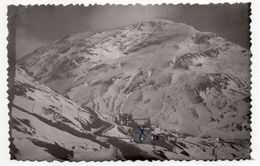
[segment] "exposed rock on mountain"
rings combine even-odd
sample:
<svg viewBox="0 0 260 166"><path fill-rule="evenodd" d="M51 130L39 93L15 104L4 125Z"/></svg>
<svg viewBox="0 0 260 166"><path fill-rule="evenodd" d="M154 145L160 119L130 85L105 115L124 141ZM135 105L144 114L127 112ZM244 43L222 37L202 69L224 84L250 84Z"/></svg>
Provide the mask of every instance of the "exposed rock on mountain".
<svg viewBox="0 0 260 166"><path fill-rule="evenodd" d="M16 67L15 85L12 89L15 96L12 102L12 107L10 123L12 140L10 148L12 156L19 160L55 160L89 160L98 159L102 160L107 159L113 159L113 149L107 150L107 154L102 151L97 151L101 147L106 148L110 147L108 143L98 140L91 132L99 129L104 126L91 110L81 108L75 103L56 93L52 90L44 85L34 81L27 73L18 67Z"/></svg>
<svg viewBox="0 0 260 166"><path fill-rule="evenodd" d="M33 77L77 103L88 107L101 114L109 120L120 112L131 113L136 118L149 118L153 124L166 131L175 131L196 136L206 136L226 138L248 138L250 130L249 124L250 106L250 52L236 44L230 42L212 33L198 31L187 25L166 20L150 20L107 31L95 33L87 33L67 36L35 51L21 59L18 63L23 68Z"/></svg>

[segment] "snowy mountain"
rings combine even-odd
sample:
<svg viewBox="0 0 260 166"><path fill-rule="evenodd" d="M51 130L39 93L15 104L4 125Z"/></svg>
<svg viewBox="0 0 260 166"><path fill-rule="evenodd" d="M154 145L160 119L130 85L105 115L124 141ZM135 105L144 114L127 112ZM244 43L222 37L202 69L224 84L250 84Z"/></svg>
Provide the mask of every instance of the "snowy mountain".
<svg viewBox="0 0 260 166"><path fill-rule="evenodd" d="M69 99L80 105L90 108L108 120L112 121L113 117L119 113L130 113L136 118L149 118L154 126L170 133L176 132L199 137L219 137L225 139L249 139L250 133L249 119L250 113L250 60L251 52L212 33L198 31L192 27L181 23L176 23L166 20L152 20L138 23L111 30L94 33L89 32L67 36L35 51L18 61L19 65L38 81L48 86ZM75 125L79 125L75 119Z"/></svg>
<svg viewBox="0 0 260 166"><path fill-rule="evenodd" d="M80 107L72 101L58 94L49 88L35 81L23 70L16 66L15 86L14 84L13 90L15 95L12 106L12 117L10 123L12 128L11 133L13 140L11 146L11 153L14 154L16 159L43 160L47 159L50 160L56 159L61 160L91 160L95 159L100 160L109 159L113 159L112 155L113 149L108 150L109 146L107 143L97 139L92 133L102 127L102 124L96 115L89 109ZM99 148L108 149L106 154Z"/></svg>

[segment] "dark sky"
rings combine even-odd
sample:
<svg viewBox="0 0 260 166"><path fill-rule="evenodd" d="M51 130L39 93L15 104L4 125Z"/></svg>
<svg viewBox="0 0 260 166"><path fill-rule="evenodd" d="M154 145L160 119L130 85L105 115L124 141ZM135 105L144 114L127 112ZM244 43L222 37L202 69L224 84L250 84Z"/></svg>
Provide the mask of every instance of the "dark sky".
<svg viewBox="0 0 260 166"><path fill-rule="evenodd" d="M98 31L115 28L140 21L155 18L167 19L176 22L182 22L192 26L198 30L203 31L208 31L213 32L221 36L246 48L249 48L249 4L241 4L227 5L197 5L193 6L185 5L153 5L143 6L139 5L135 6L107 6L91 6L87 7L79 6L74 7L70 6L64 7L60 6L20 7L15 7L15 12L18 15L16 23L16 56L19 58L39 47L64 36L70 34L88 31Z"/></svg>

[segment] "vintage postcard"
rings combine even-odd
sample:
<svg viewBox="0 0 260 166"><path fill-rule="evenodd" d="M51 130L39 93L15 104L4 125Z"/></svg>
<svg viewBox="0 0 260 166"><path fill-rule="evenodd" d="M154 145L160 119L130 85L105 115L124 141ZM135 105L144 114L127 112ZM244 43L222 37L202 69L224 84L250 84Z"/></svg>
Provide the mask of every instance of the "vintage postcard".
<svg viewBox="0 0 260 166"><path fill-rule="evenodd" d="M217 160L250 159L250 124L251 80L250 67L251 63L250 40L250 3L240 3L238 4L180 5L125 5L55 6L8 6L8 22L9 34L8 39L9 77L10 153L11 159L41 161L66 160L70 161L167 160Z"/></svg>

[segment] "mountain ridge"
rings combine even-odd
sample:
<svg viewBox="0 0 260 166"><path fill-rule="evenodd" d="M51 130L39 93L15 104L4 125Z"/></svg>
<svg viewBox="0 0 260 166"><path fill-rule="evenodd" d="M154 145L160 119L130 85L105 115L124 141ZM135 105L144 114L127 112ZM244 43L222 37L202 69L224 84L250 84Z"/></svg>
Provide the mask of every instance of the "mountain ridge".
<svg viewBox="0 0 260 166"><path fill-rule="evenodd" d="M249 60L251 55L249 51L210 32L199 32L189 25L162 20L155 20L141 22L112 30L99 32L84 36L76 35L68 36L59 40L54 44L41 48L21 59L18 63L30 73L34 78L81 105L87 106L110 119L120 113L132 113L135 117L150 118L153 124L164 130L181 132L198 136L209 136L228 138L244 137L248 135L249 117L246 116L249 110L250 103L245 100L250 96L250 75Z"/></svg>

